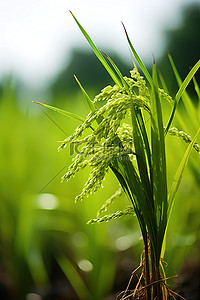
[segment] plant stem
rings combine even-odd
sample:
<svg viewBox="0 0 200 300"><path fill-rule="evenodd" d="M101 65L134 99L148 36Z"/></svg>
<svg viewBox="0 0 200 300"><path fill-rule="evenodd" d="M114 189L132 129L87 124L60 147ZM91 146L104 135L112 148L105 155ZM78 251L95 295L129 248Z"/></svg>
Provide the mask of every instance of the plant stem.
<svg viewBox="0 0 200 300"><path fill-rule="evenodd" d="M151 294L150 277L149 260L149 239L147 231L143 236L144 242L145 259L145 284L147 287L146 299L149 300L151 300Z"/></svg>
<svg viewBox="0 0 200 300"><path fill-rule="evenodd" d="M159 267L159 263L156 263L155 257L152 247L151 250L151 258L152 270L152 274L153 292L153 299L162 300L163 300L163 296L162 292L161 283L160 279L161 279L160 271Z"/></svg>

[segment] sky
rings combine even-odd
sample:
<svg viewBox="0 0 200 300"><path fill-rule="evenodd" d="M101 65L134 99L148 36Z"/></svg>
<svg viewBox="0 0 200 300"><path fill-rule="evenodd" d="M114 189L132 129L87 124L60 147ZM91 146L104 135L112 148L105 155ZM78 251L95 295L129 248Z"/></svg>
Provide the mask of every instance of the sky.
<svg viewBox="0 0 200 300"><path fill-rule="evenodd" d="M67 58L70 59L71 48L78 47L89 50L89 46L82 35L69 12L70 9L89 34L99 49L104 50L109 54L109 50L114 51L123 58L129 59L129 52L121 21L124 23L134 46L144 61L152 60L152 52L157 58L164 47L164 39L163 30L175 28L180 22L181 11L183 6L195 2L199 2L199 0L123 0L119 1L113 0L33 0L0 0L0 79L6 74L15 74L24 80L25 84L41 87L50 79L54 77L63 65Z"/></svg>

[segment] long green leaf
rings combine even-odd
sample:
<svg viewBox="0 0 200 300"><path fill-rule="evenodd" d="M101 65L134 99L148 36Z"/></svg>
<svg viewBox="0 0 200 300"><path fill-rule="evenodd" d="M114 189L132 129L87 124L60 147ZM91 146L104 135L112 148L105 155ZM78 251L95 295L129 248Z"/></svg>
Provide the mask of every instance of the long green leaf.
<svg viewBox="0 0 200 300"><path fill-rule="evenodd" d="M77 82L86 100L88 104L88 107L89 105L91 111L94 112L96 111L96 108L94 104L85 90L76 76L74 74L75 79Z"/></svg>
<svg viewBox="0 0 200 300"><path fill-rule="evenodd" d="M141 180L142 183L147 196L153 205L152 192L150 185L149 175L146 161L145 150L142 134L138 121L137 115L141 114L140 113L138 109L134 109L133 105L131 105L131 115L133 130L133 137L134 141L135 151L137 154L136 158L137 160L138 168Z"/></svg>
<svg viewBox="0 0 200 300"><path fill-rule="evenodd" d="M121 161L117 160L114 163L114 168L116 169L123 179L123 180L126 185L128 192L131 196L131 200L133 198L135 211L143 233L146 232L146 224L150 235L154 245L156 244L156 221L153 212L152 204L149 200L144 190L143 186L139 177L134 167L130 161L131 160L125 159Z"/></svg>
<svg viewBox="0 0 200 300"><path fill-rule="evenodd" d="M169 91L163 76L161 72L157 72L159 73L159 77L162 87L167 94L169 94Z"/></svg>
<svg viewBox="0 0 200 300"><path fill-rule="evenodd" d="M95 44L94 44L92 40L85 30L78 21L72 12L70 10L70 12L77 24L79 28L90 45L94 52L97 57L102 64L105 68L113 80L118 86L122 87L122 85L119 79L118 78L101 53L97 48Z"/></svg>
<svg viewBox="0 0 200 300"><path fill-rule="evenodd" d="M115 70L119 77L122 83L125 88L129 89L129 87L126 81L125 81L121 72L112 59L104 52L103 51L104 55L105 55L112 66L114 70Z"/></svg>
<svg viewBox="0 0 200 300"><path fill-rule="evenodd" d="M187 111L193 116L192 120L194 120L194 116L196 115L196 108L190 98L186 90L185 90L183 94L182 95L182 100L186 110ZM179 87L182 85L182 81L179 74L174 62L171 56L172 55L168 55L169 59L171 65L175 76ZM196 124L194 124L194 126L199 126ZM194 80L194 77L193 78Z"/></svg>
<svg viewBox="0 0 200 300"><path fill-rule="evenodd" d="M158 263L159 262L164 234L165 229L167 221L167 185L166 164L165 143L163 122L161 104L159 93L157 74L156 66L154 61L153 68L153 86L151 98L152 110L152 122L151 131L152 153L153 179L153 192L154 198L155 212L157 220L157 238L156 251L155 255Z"/></svg>
<svg viewBox="0 0 200 300"><path fill-rule="evenodd" d="M152 168L151 154L149 141L147 133L145 126L145 124L143 116L141 111L140 110L138 114L137 112L137 119L141 132L141 134L143 138L145 149L145 150L147 157L150 171Z"/></svg>
<svg viewBox="0 0 200 300"><path fill-rule="evenodd" d="M200 100L200 89L198 84L195 78L196 77L193 77L193 81L195 90L198 97L199 102Z"/></svg>
<svg viewBox="0 0 200 300"><path fill-rule="evenodd" d="M174 204L175 196L181 181L184 169L188 161L189 156L192 150L193 146L200 131L200 128L199 128L195 136L189 145L183 157L175 175L171 187L169 194L168 203L169 203L168 216L168 223L169 221L169 220L172 210Z"/></svg>
<svg viewBox="0 0 200 300"><path fill-rule="evenodd" d="M168 123L166 127L166 133L167 133L170 127L174 117L175 111L176 113L177 106L179 102L179 101L186 89L188 85L199 68L200 66L200 60L199 60L190 71L181 85L175 97L175 100L173 109L169 119Z"/></svg>
<svg viewBox="0 0 200 300"><path fill-rule="evenodd" d="M83 123L85 120L85 119L78 115L64 110L48 105L40 102L34 101L32 102L35 103L45 107L59 113L71 118L76 119L81 122Z"/></svg>
<svg viewBox="0 0 200 300"><path fill-rule="evenodd" d="M127 40L131 50L137 61L140 67L146 78L152 87L152 79L146 67L140 58L132 44L129 37L126 29L124 24L122 23L126 36Z"/></svg>
<svg viewBox="0 0 200 300"><path fill-rule="evenodd" d="M55 257L58 264L66 276L76 292L80 300L92 300L93 298L88 289L84 281L81 277L79 273L67 257L63 254L59 253L60 254Z"/></svg>
<svg viewBox="0 0 200 300"><path fill-rule="evenodd" d="M185 168L189 158L191 152L197 137L200 131L200 128L199 128L195 136L187 148L185 153L177 170L175 175L173 179L173 182L171 186L170 190L168 194L168 204L169 202L168 209L168 213L167 222L166 226L164 239L163 241L161 257L163 258L164 256L165 251L166 247L166 235L172 211L174 205L175 199L176 194L180 185L183 174L183 172Z"/></svg>

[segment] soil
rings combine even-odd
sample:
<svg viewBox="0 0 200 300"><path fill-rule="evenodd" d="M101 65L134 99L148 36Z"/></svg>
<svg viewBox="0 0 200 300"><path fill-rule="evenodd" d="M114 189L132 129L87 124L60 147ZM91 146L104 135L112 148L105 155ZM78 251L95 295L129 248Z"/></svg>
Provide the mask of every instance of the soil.
<svg viewBox="0 0 200 300"><path fill-rule="evenodd" d="M195 261L186 261L181 270L179 276L178 276L176 281L174 290L180 295L186 299L189 300L200 300L200 263Z"/></svg>

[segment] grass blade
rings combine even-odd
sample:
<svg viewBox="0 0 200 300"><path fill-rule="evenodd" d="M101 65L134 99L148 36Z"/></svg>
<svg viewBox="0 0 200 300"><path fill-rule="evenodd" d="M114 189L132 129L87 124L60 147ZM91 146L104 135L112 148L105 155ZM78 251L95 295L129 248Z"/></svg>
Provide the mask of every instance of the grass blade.
<svg viewBox="0 0 200 300"><path fill-rule="evenodd" d="M175 175L173 181L169 194L168 202L169 204L168 219L168 223L171 214L174 203L175 196L181 181L184 169L187 163L188 159L193 147L197 137L200 131L200 128L199 128L195 136L189 145L183 157Z"/></svg>
<svg viewBox="0 0 200 300"><path fill-rule="evenodd" d="M112 66L115 71L118 75L121 81L124 86L124 87L128 89L129 87L127 83L124 79L122 74L121 73L119 69L111 58L104 52L103 52L106 57Z"/></svg>
<svg viewBox="0 0 200 300"><path fill-rule="evenodd" d="M90 37L78 21L72 12L70 10L70 12L72 16L76 22L79 28L90 45L94 52L97 57L102 64L105 68L113 80L118 86L122 87L122 85L119 79L118 78L101 53L97 48Z"/></svg>
<svg viewBox="0 0 200 300"><path fill-rule="evenodd" d="M166 248L166 235L172 211L174 205L175 199L176 194L180 185L184 169L185 169L187 163L191 152L197 137L200 131L200 128L199 128L195 136L189 145L183 157L175 175L173 179L173 182L171 186L170 190L168 194L168 212L167 221L164 238L163 241L161 257L162 257L163 259Z"/></svg>
<svg viewBox="0 0 200 300"><path fill-rule="evenodd" d="M199 86L195 78L196 77L193 77L193 81L195 90L198 97L199 102L200 100L200 91Z"/></svg>
<svg viewBox="0 0 200 300"><path fill-rule="evenodd" d="M156 256L157 263L159 262L164 234L167 221L167 205L168 207L167 198L167 185L166 164L165 143L163 121L161 103L159 93L156 65L154 61L153 68L153 78L152 101L151 99L152 107L152 121L151 132L152 154L153 178L153 192L154 198L155 212L157 220L157 241L155 257Z"/></svg>
<svg viewBox="0 0 200 300"><path fill-rule="evenodd" d="M200 60L199 60L190 71L186 77L185 79L180 86L180 87L175 97L175 100L173 109L169 119L168 123L166 127L166 133L167 133L170 127L174 117L175 111L176 113L177 106L179 101L186 89L188 85L199 68L200 66Z"/></svg>
<svg viewBox="0 0 200 300"><path fill-rule="evenodd" d="M152 197L152 191L150 185L148 170L146 161L145 150L142 134L142 133L140 129L140 125L138 124L138 120L137 115L140 115L140 113L138 109L134 109L134 108L132 104L131 110L131 114L133 130L133 135L135 150L137 154L136 158L140 175L141 181L146 192L152 204L153 204Z"/></svg>
<svg viewBox="0 0 200 300"><path fill-rule="evenodd" d="M34 101L32 102L35 103L45 107L59 113L71 118L75 119L83 123L85 120L85 119L78 115L64 110L48 105L40 102Z"/></svg>
<svg viewBox="0 0 200 300"><path fill-rule="evenodd" d="M161 84L162 87L167 94L169 94L169 91L163 76L161 72L159 72L159 77Z"/></svg>
<svg viewBox="0 0 200 300"><path fill-rule="evenodd" d="M155 245L156 237L155 230L156 226L155 219L153 215L152 209L152 203L147 199L142 185L139 177L135 169L130 160L126 160L120 161L116 160L113 165L114 169L113 170L120 182L123 181L122 187L127 195L128 195L133 205L139 222L141 227L142 232L145 237L146 229L146 223L148 228L149 233Z"/></svg>
<svg viewBox="0 0 200 300"><path fill-rule="evenodd" d="M85 90L79 81L78 79L74 74L75 79L77 82L86 100L88 104L88 107L89 105L91 111L94 112L96 111L96 108L94 104Z"/></svg>
<svg viewBox="0 0 200 300"><path fill-rule="evenodd" d="M55 257L58 264L65 275L68 279L71 284L79 297L80 300L92 300L93 298L88 289L86 285L78 272L74 266L66 256L66 255L59 253L60 254Z"/></svg>
<svg viewBox="0 0 200 300"><path fill-rule="evenodd" d="M182 96L183 103L185 107L185 109L189 111L191 115L196 115L196 110L193 103L192 102L187 92L185 90ZM179 74L174 62L171 56L172 55L168 55L170 62L171 65L175 76L179 87L181 86L182 82L182 81ZM194 77L193 78L194 80Z"/></svg>
<svg viewBox="0 0 200 300"><path fill-rule="evenodd" d="M152 79L146 67L140 58L132 44L129 37L126 29L124 24L122 23L126 36L127 40L131 50L137 61L140 67L146 78L150 84L151 86L152 84Z"/></svg>

